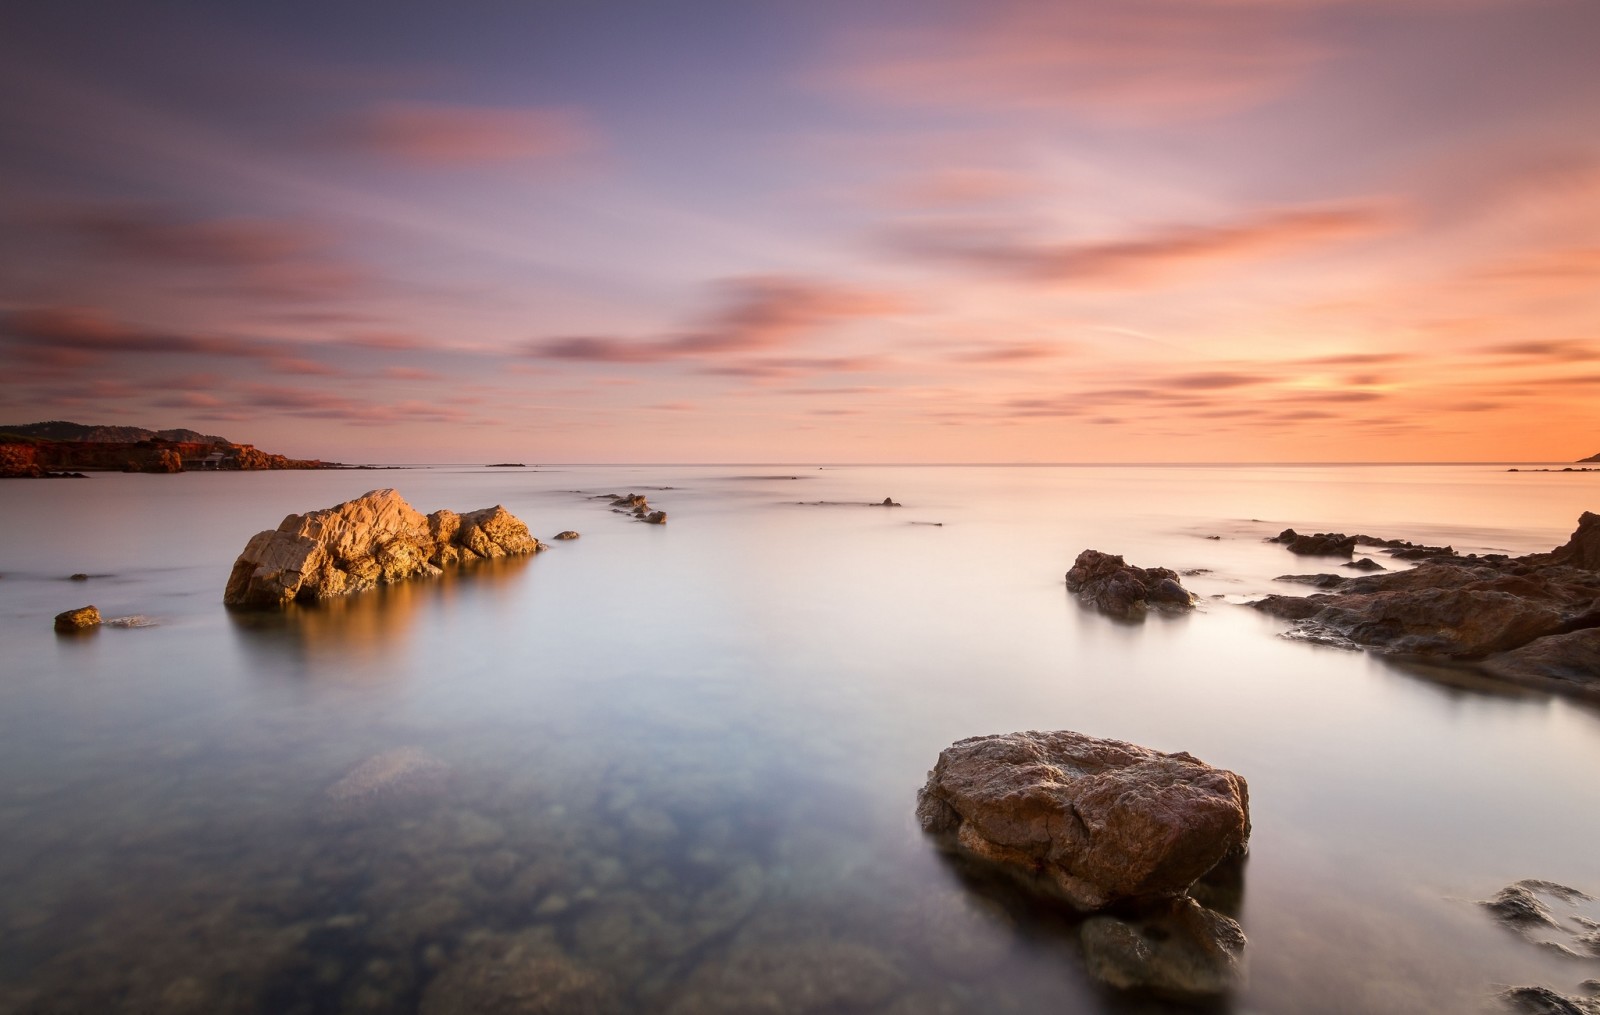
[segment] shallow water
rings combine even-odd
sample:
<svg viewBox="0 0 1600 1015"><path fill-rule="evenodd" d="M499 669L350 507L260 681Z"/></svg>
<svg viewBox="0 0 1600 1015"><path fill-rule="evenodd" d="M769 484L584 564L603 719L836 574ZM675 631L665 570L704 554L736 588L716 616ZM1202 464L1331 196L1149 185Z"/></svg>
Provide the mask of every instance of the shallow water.
<svg viewBox="0 0 1600 1015"><path fill-rule="evenodd" d="M1122 1012L1187 1009L1097 989L1081 973L1070 920L955 870L917 831L913 796L942 747L971 734L1066 728L1195 755L1249 779L1254 829L1237 914L1249 937L1249 981L1209 1010L1232 1012L1462 1012L1484 1007L1503 984L1543 983L1567 993L1600 968L1519 941L1473 903L1519 877L1541 877L1600 894L1599 712L1575 702L1406 672L1369 656L1278 639L1279 623L1228 601L1291 588L1271 578L1318 567L1261 540L1283 528L1347 531L1519 553L1553 547L1600 498L1600 475L1512 473L1490 466L1276 467L804 467L486 469L156 476L4 484L0 533L0 879L0 1011L411 1012L437 983L517 937L597 972L628 1010ZM218 602L232 558L257 529L389 484L421 511L504 504L546 539L569 527L584 535L528 560L486 565L280 617L232 616ZM1085 546L1123 554L1136 564L1211 570L1185 582L1207 600L1194 615L1121 625L1077 607L1061 575ZM405 746L425 751L452 769L444 797L355 817L337 812L326 790L365 758ZM146 614L157 626L58 639L49 618L89 601L107 617ZM586 494L644 492L671 517L664 528L633 523Z"/></svg>

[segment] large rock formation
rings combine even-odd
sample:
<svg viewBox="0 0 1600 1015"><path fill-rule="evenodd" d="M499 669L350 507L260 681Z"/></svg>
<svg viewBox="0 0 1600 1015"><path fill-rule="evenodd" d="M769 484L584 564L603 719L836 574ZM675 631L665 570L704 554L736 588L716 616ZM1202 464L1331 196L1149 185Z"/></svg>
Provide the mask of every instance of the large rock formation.
<svg viewBox="0 0 1600 1015"><path fill-rule="evenodd" d="M1179 584L1177 573L1167 568L1141 568L1127 564L1122 557L1087 548L1080 553L1066 576L1067 588L1085 602L1110 615L1125 619L1141 618L1150 607L1185 611L1193 606L1193 596Z"/></svg>
<svg viewBox="0 0 1600 1015"><path fill-rule="evenodd" d="M1459 556L1452 553L1430 556L1411 570L1331 580L1327 584L1334 592L1303 597L1272 595L1252 605L1264 611L1294 621L1293 636L1332 644L1369 647L1386 653L1439 657L1477 663L1484 671L1502 678L1573 693L1600 695L1600 565L1600 515L1584 512L1569 542L1549 552L1512 558L1500 554Z"/></svg>
<svg viewBox="0 0 1600 1015"><path fill-rule="evenodd" d="M1250 830L1246 780L1185 753L1167 754L1124 742L1059 730L966 738L943 750L918 798L917 813L923 829L959 853L987 861L1081 910L1097 910L1119 901L1149 900L1180 895L1224 858L1245 850Z"/></svg>
<svg viewBox="0 0 1600 1015"><path fill-rule="evenodd" d="M438 575L443 566L465 561L535 553L546 547L530 535L526 525L499 506L459 515L445 509L425 516L411 507L395 490L386 488L326 509L286 517L276 530L263 531L252 538L234 564L223 599L228 606L250 608L278 608L295 601L308 602L359 591L420 576Z"/></svg>

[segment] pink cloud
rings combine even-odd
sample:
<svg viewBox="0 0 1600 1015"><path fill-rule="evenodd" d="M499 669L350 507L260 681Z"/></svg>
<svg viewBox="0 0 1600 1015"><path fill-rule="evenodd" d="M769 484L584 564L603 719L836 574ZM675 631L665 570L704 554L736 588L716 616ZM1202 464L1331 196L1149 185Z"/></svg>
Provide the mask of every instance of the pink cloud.
<svg viewBox="0 0 1600 1015"><path fill-rule="evenodd" d="M493 107L437 103L411 102L384 104L334 123L323 133L326 140L349 150L389 157L407 164L425 167L464 167L556 159L593 147L595 133L580 114L570 109Z"/></svg>

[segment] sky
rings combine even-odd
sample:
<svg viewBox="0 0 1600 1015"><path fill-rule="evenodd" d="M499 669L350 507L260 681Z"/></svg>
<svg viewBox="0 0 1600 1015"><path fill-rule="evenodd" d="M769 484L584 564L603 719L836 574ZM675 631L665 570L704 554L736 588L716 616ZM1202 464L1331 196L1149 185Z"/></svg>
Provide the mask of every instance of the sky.
<svg viewBox="0 0 1600 1015"><path fill-rule="evenodd" d="M978 462L1563 461L1600 452L1600 9L1597 0L570 0L453 3L58 2L0 6L0 424L48 420L198 429L289 455L355 462Z"/></svg>

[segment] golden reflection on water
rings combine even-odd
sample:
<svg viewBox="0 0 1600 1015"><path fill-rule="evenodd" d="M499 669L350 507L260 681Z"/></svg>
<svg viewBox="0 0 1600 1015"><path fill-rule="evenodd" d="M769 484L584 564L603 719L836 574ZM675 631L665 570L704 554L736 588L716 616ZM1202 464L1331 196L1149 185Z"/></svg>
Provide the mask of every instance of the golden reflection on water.
<svg viewBox="0 0 1600 1015"><path fill-rule="evenodd" d="M254 659L279 667L287 658L299 663L299 672L321 679L333 675L344 681L385 682L402 670L377 666L405 656L411 651L418 626L491 601L524 574L532 558L522 557L481 561L450 568L435 578L404 582L312 604L294 604L282 611L228 611L238 643ZM330 662L343 664L344 668L314 668Z"/></svg>

